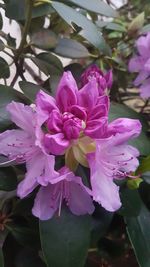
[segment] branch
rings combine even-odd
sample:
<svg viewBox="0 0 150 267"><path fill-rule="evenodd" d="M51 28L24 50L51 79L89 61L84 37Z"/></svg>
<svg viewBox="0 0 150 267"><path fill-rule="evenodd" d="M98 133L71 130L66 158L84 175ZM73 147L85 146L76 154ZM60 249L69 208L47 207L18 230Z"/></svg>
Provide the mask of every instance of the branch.
<svg viewBox="0 0 150 267"><path fill-rule="evenodd" d="M33 0L26 0L26 20L25 24L22 38L18 49L15 57L16 61L17 61L21 54L24 48L26 41L27 35L29 30L32 17L32 10L33 4Z"/></svg>

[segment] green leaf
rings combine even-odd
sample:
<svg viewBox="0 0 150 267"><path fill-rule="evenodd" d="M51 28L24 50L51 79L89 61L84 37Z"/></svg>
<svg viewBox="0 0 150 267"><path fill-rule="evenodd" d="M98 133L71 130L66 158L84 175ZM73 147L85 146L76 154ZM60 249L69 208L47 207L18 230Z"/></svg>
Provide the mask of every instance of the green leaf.
<svg viewBox="0 0 150 267"><path fill-rule="evenodd" d="M4 259L3 255L2 248L0 248L0 266L3 267L4 267Z"/></svg>
<svg viewBox="0 0 150 267"><path fill-rule="evenodd" d="M150 213L144 205L145 204L142 204L142 208L139 215L137 217L125 218L125 221L127 225L127 232L133 248L138 261L140 267L149 267L150 265L150 233L149 229L150 217Z"/></svg>
<svg viewBox="0 0 150 267"><path fill-rule="evenodd" d="M100 0L94 0L90 1L86 0L69 0L69 2L71 2L88 10L105 16L111 17L115 17L117 16L117 12L109 5L105 3Z"/></svg>
<svg viewBox="0 0 150 267"><path fill-rule="evenodd" d="M89 57L89 53L86 47L84 46L80 43L75 40L74 40L67 38L63 38L59 39L58 43L55 49L55 53L61 56L69 58L82 58Z"/></svg>
<svg viewBox="0 0 150 267"><path fill-rule="evenodd" d="M23 99L22 94L15 90L11 87L6 86L2 85L0 85L0 131L4 130L6 128L10 125L12 124L12 120L11 122L9 114L6 109L6 105L12 101L18 101L18 102L22 100Z"/></svg>
<svg viewBox="0 0 150 267"><path fill-rule="evenodd" d="M3 51L5 47L5 45L1 39L0 40L0 51Z"/></svg>
<svg viewBox="0 0 150 267"><path fill-rule="evenodd" d="M149 155L150 149L150 144L149 139L146 134L147 129L147 125L142 115L136 112L125 105L114 103L112 103L111 106L109 116L110 121L111 121L118 118L125 118L139 119L142 124L142 131L139 137L129 141L129 145L130 144L134 146L138 149L139 149L141 155Z"/></svg>
<svg viewBox="0 0 150 267"><path fill-rule="evenodd" d="M38 66L41 71L45 73L45 75L49 76L51 74L59 75L63 73L63 67L61 62L58 57L50 53L43 52L43 53L38 54L37 56L32 58L32 61Z"/></svg>
<svg viewBox="0 0 150 267"><path fill-rule="evenodd" d="M98 27L99 26L101 28L105 28L105 29L117 31L122 32L126 32L126 30L124 26L118 23L111 22L103 21L98 20L96 23Z"/></svg>
<svg viewBox="0 0 150 267"><path fill-rule="evenodd" d="M150 171L145 172L142 176L143 180L148 184L150 184Z"/></svg>
<svg viewBox="0 0 150 267"><path fill-rule="evenodd" d="M0 31L2 29L3 25L3 21L1 13L0 14Z"/></svg>
<svg viewBox="0 0 150 267"><path fill-rule="evenodd" d="M65 4L53 1L52 4L53 7L66 22L75 30L75 28L74 26L76 25L82 29L79 31L79 35L80 35L86 39L93 45L97 48L102 52L110 55L110 49L106 43L101 33L93 22L88 19L83 15L77 11L72 8L65 5Z"/></svg>
<svg viewBox="0 0 150 267"><path fill-rule="evenodd" d="M142 28L144 23L144 17L145 15L143 11L142 13L138 15L138 16L133 19L133 20L129 25L128 30L128 34L130 35L134 34Z"/></svg>
<svg viewBox="0 0 150 267"><path fill-rule="evenodd" d="M148 157L144 158L141 162L139 167L137 171L137 173L144 173L150 171L150 154Z"/></svg>
<svg viewBox="0 0 150 267"><path fill-rule="evenodd" d="M24 93L26 97L30 100L32 101L30 102L34 102L37 94L40 90L42 90L44 89L40 86L36 84L30 83L32 82L21 81L20 80L19 85L21 89Z"/></svg>
<svg viewBox="0 0 150 267"><path fill-rule="evenodd" d="M91 236L91 247L95 247L97 246L97 242L103 237L105 236L113 218L114 213L113 212L109 212L107 211L98 204L96 204L94 213L92 217L93 225Z"/></svg>
<svg viewBox="0 0 150 267"><path fill-rule="evenodd" d="M33 45L39 48L44 50L48 50L56 47L58 41L57 39L57 35L52 31L47 29L43 29L36 32L31 35L31 41Z"/></svg>
<svg viewBox="0 0 150 267"><path fill-rule="evenodd" d="M48 267L54 266L57 267L83 267L85 262L89 245L90 239L90 231L91 223L89 216L77 216L72 214L69 210L63 209L61 212L61 216L59 217L56 215L51 219L47 221L40 221L40 232L42 248L45 259Z"/></svg>
<svg viewBox="0 0 150 267"><path fill-rule="evenodd" d="M148 33L150 30L150 24L145 25L140 31L140 34Z"/></svg>
<svg viewBox="0 0 150 267"><path fill-rule="evenodd" d="M15 267L46 267L46 265L42 261L39 256L37 252L33 250L24 248L24 249L19 250L15 258Z"/></svg>
<svg viewBox="0 0 150 267"><path fill-rule="evenodd" d="M12 167L9 167L5 168L0 168L0 190L7 191L11 191L16 189L17 185L17 178L15 173Z"/></svg>
<svg viewBox="0 0 150 267"><path fill-rule="evenodd" d="M9 78L10 74L9 66L7 62L1 57L0 58L0 78Z"/></svg>
<svg viewBox="0 0 150 267"><path fill-rule="evenodd" d="M8 18L16 20L25 20L25 0L9 0L6 4L6 13L5 13ZM32 17L33 18L40 17L44 15L49 14L52 12L53 12L51 5L47 4L44 4L33 8Z"/></svg>
<svg viewBox="0 0 150 267"><path fill-rule="evenodd" d="M19 244L20 244L26 247L34 249L39 249L40 247L40 239L38 234L34 230L27 227L18 226L14 225L11 230L12 234Z"/></svg>
<svg viewBox="0 0 150 267"><path fill-rule="evenodd" d="M127 181L127 185L129 189L133 190L138 189L140 185L143 180L140 178L136 178L132 179L134 178L129 178Z"/></svg>
<svg viewBox="0 0 150 267"><path fill-rule="evenodd" d="M119 214L120 214L127 217L137 216L139 214L141 207L141 200L139 194L137 190L131 190L127 188L122 188L121 192L120 193L122 205L121 209L119 210Z"/></svg>

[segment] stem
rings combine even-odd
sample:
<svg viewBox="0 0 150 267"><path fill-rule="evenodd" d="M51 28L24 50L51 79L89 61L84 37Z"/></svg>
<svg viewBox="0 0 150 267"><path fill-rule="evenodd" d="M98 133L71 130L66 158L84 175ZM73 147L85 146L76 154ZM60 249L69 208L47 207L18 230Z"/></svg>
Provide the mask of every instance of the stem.
<svg viewBox="0 0 150 267"><path fill-rule="evenodd" d="M24 48L26 42L26 38L29 30L32 17L32 10L33 4L33 0L26 0L26 20L23 33L22 39L20 43L19 47L16 54L16 61L19 58Z"/></svg>

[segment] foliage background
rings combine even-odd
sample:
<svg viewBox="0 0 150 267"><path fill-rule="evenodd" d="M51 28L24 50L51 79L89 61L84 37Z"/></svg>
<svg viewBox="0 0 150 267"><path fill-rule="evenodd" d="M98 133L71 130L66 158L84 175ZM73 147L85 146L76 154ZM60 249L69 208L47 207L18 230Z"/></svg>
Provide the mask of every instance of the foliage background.
<svg viewBox="0 0 150 267"><path fill-rule="evenodd" d="M143 131L139 138L132 143L140 150L141 155L139 168L136 174L142 178L142 183L138 186L139 179L133 183L129 180L120 184L123 207L115 214L107 212L98 205L92 219L87 216L78 217L74 216L64 209L61 218L55 218L46 222L40 222L31 215L31 209L35 193L29 198L22 200L17 199L15 191L18 183L24 174L24 166L14 166L3 157L0 158L0 206L1 210L0 217L0 266L11 267L52 267L65 267L122 266L133 266L150 267L150 234L149 230L150 214L150 141L149 137L150 115L150 108L149 101L140 98L138 89L133 87L132 82L135 74L128 74L128 61L135 51L134 44L139 35L148 32L150 28L150 4L148 0L132 0L127 2L119 9L115 6L115 2L95 0L67 0L47 2L43 0L39 1L25 0L6 0L0 2L1 10L8 19L16 21L21 31L21 40L2 30L4 22L0 12L0 132L13 127L4 107L12 100L19 101L30 104L34 101L36 93L42 88L53 96L59 80L64 70L71 70L78 83L80 84L80 75L87 66L94 63L104 70L112 69L114 77L113 87L110 93L111 103L110 120L120 117L139 118L143 125ZM87 171L80 166L79 172L84 180L87 176ZM63 58L67 58L65 66ZM133 249L136 256L135 260Z"/></svg>

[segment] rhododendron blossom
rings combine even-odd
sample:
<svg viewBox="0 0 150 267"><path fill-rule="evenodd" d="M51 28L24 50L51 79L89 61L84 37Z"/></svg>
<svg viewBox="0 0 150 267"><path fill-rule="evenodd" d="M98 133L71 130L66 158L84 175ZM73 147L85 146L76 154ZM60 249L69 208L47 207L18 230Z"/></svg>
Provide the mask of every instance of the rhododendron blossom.
<svg viewBox="0 0 150 267"><path fill-rule="evenodd" d="M120 118L108 124L109 102L109 98L106 91L109 89L112 83L112 73L109 72L105 75L95 66L87 70L81 77L83 87L79 90L75 80L70 72L64 72L57 89L55 98L40 90L36 97L35 106L34 110L30 107L22 104L13 102L6 107L11 115L12 121L21 129L6 131L0 135L0 153L20 163L25 162L27 171L25 178L18 184L18 196L22 198L26 196L30 193L40 184L40 188L35 199L34 206L32 210L33 214L43 220L51 218L57 211L60 215L62 203L65 203L74 214L79 215L87 213L92 214L94 210L94 206L92 202L92 198L100 204L107 210L114 211L120 208L121 204L119 194L119 187L115 184L114 180L126 177L137 168L138 164L137 158L139 154L135 148L127 144L127 141L140 135L141 126L140 122L136 120ZM79 164L90 169L91 176L89 182L89 187L85 186L81 178L75 174L75 172ZM65 161L64 166L58 170L55 161L59 155Z"/></svg>
<svg viewBox="0 0 150 267"><path fill-rule="evenodd" d="M134 85L139 87L140 89L140 93L141 97L145 98L149 98L150 96L150 34L149 32L146 36L142 36L136 41L136 45L138 54L131 58L129 62L129 71L131 72L135 72L139 73L135 80L134 81Z"/></svg>

